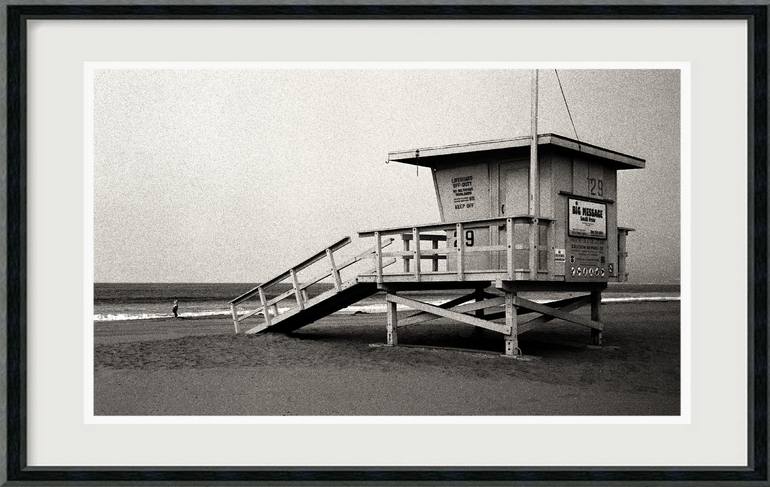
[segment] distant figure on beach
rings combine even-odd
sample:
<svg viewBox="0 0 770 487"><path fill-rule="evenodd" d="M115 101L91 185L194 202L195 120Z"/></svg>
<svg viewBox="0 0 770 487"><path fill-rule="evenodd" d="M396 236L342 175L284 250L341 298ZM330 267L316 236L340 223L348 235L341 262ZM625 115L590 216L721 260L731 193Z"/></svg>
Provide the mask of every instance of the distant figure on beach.
<svg viewBox="0 0 770 487"><path fill-rule="evenodd" d="M175 299L173 304L172 311L175 318L178 318L178 300Z"/></svg>

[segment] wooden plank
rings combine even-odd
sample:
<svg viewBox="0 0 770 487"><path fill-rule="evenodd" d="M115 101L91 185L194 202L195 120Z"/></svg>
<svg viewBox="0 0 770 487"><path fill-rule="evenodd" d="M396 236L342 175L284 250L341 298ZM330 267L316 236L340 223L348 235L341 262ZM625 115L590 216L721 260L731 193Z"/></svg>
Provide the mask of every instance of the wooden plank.
<svg viewBox="0 0 770 487"><path fill-rule="evenodd" d="M375 282L383 282L377 279L376 274L376 268L371 268L368 273L363 273L356 277L354 281L363 282L372 282L366 279L361 279L362 276L370 275L374 278ZM386 268L396 262L398 260L394 258L391 258L383 260L382 269ZM413 281L413 277L410 274L408 279L410 282ZM388 277L387 275L382 277Z"/></svg>
<svg viewBox="0 0 770 487"><path fill-rule="evenodd" d="M447 239L446 235L427 234L421 233L420 237L421 241L428 241L435 242L446 241ZM413 237L410 233L405 233L407 234L402 234L402 239L406 242L411 241Z"/></svg>
<svg viewBox="0 0 770 487"><path fill-rule="evenodd" d="M601 290L593 290L590 295L591 309L591 319L596 322L601 322L601 317L600 313L601 305ZM602 346L602 332L593 328L590 330L591 336L591 345Z"/></svg>
<svg viewBox="0 0 770 487"><path fill-rule="evenodd" d="M490 225L488 228L489 242L491 246L491 244L498 245L502 245L500 242L500 227L497 225ZM491 267L496 268L500 268L500 251L496 251L490 255L489 263ZM495 202L492 207L496 207L498 206Z"/></svg>
<svg viewBox="0 0 770 487"><path fill-rule="evenodd" d="M547 270L549 277L553 276L555 271L554 266L555 268L554 254L551 250L555 247L555 226L554 222L549 222L547 232L547 241L545 245L546 254Z"/></svg>
<svg viewBox="0 0 770 487"><path fill-rule="evenodd" d="M239 332L239 321L238 319L236 305L232 303L231 302L230 307L231 313L234 325L235 333L236 334L240 333Z"/></svg>
<svg viewBox="0 0 770 487"><path fill-rule="evenodd" d="M240 317L240 321L242 321L261 312L262 312L263 308L259 307L254 310L248 312L244 314Z"/></svg>
<svg viewBox="0 0 770 487"><path fill-rule="evenodd" d="M375 232L375 268L377 276L377 281L378 283L382 282L382 246L381 237L379 232Z"/></svg>
<svg viewBox="0 0 770 487"><path fill-rule="evenodd" d="M287 271L255 287L244 293L229 302L233 304L238 304L258 294L258 290L260 286L264 288L265 287L279 282L289 277L289 272Z"/></svg>
<svg viewBox="0 0 770 487"><path fill-rule="evenodd" d="M404 257L407 255L407 253L411 253L409 248L411 240L407 239L407 235L402 235L404 253ZM410 273L410 263L408 259L404 258L403 263L403 269L405 273Z"/></svg>
<svg viewBox="0 0 770 487"><path fill-rule="evenodd" d="M396 295L386 295L387 301L411 307L415 309L463 323L469 324L475 326L505 334L510 333L510 327L489 321L484 320L471 316L455 312L422 302Z"/></svg>
<svg viewBox="0 0 770 487"><path fill-rule="evenodd" d="M518 313L514 303L516 297L514 293L506 292L504 299L506 327L509 327L509 331L505 338L505 355L510 356L519 355L518 344Z"/></svg>
<svg viewBox="0 0 770 487"><path fill-rule="evenodd" d="M513 280L514 278L514 227L512 219L508 218L506 221L506 248L507 276L509 280Z"/></svg>
<svg viewBox="0 0 770 487"><path fill-rule="evenodd" d="M293 285L293 289L295 296L298 308L300 309L304 309L304 305L300 287L297 279L297 275L295 269L290 269L290 274Z"/></svg>
<svg viewBox="0 0 770 487"><path fill-rule="evenodd" d="M603 324L571 313L565 312L549 306L539 304L534 302L517 296L514 299L514 305L517 306L546 315L550 316L598 330L603 330Z"/></svg>
<svg viewBox="0 0 770 487"><path fill-rule="evenodd" d="M561 311L569 313L582 307L589 303L590 297L586 295L548 303L547 305L551 307L557 308ZM519 324L519 333L520 335L529 331L541 325L552 321L556 317L545 315L541 315Z"/></svg>
<svg viewBox="0 0 770 487"><path fill-rule="evenodd" d="M266 298L263 287L259 286L259 295L262 307L264 314L265 323L269 326L271 325L271 319L269 310L267 304Z"/></svg>
<svg viewBox="0 0 770 487"><path fill-rule="evenodd" d="M529 269L530 279L537 279L537 269L538 265L537 258L537 225L532 222L529 226Z"/></svg>
<svg viewBox="0 0 770 487"><path fill-rule="evenodd" d="M342 263L337 265L339 272L350 266L364 259L369 257L374 254L376 250L375 247L372 247L361 253L353 257L343 261ZM382 241L381 249L386 248L394 242L394 238L387 238Z"/></svg>
<svg viewBox="0 0 770 487"><path fill-rule="evenodd" d="M326 253L326 248L322 250L321 250L293 267L297 272L319 261L325 257ZM351 242L351 237L345 237L327 247L329 249L336 251L343 247L347 245ZM263 288L267 288L269 284L263 284Z"/></svg>
<svg viewBox="0 0 770 487"><path fill-rule="evenodd" d="M457 250L457 258L456 262L457 268L457 279L463 282L464 278L464 251L463 253L464 246L463 223L457 223L455 229L456 232L455 243Z"/></svg>
<svg viewBox="0 0 770 487"><path fill-rule="evenodd" d="M432 269L431 267L432 272L437 272L438 270L438 265L439 257L437 254L432 257ZM438 250L438 240L433 240L432 243L432 249L434 252ZM446 241L446 237L444 237L444 241Z"/></svg>
<svg viewBox="0 0 770 487"><path fill-rule="evenodd" d="M455 306L447 307L445 303L439 306L443 309L447 309L454 312L463 313L478 311L491 307L495 307L503 305L505 301L505 297L499 297ZM428 313L423 312L418 314L421 316L413 315L408 318L401 320L399 326L407 326L415 324L423 323L437 319L439 318Z"/></svg>
<svg viewBox="0 0 770 487"><path fill-rule="evenodd" d="M486 246L480 246L466 247L465 250L466 253L485 252L489 252L506 251L506 245L488 245Z"/></svg>
<svg viewBox="0 0 770 487"><path fill-rule="evenodd" d="M382 253L382 257L391 257L406 258L411 260L414 256L414 250L403 250L401 251L391 251ZM408 272L410 271L405 271Z"/></svg>
<svg viewBox="0 0 770 487"><path fill-rule="evenodd" d="M419 229L415 227L412 231L413 231L413 237L415 245L413 250L414 254L414 272L415 280L418 281L420 280L421 267L420 250L420 236Z"/></svg>
<svg viewBox="0 0 770 487"><path fill-rule="evenodd" d="M361 260L374 252L374 248L372 248L352 258L345 261L341 265L337 266L337 271L338 273L345 268ZM331 270L324 273L317 275L303 283L299 286L303 290L320 281L328 277L332 276ZM394 240L392 237L384 241L382 248L384 248L391 244Z"/></svg>
<svg viewBox="0 0 770 487"><path fill-rule="evenodd" d="M290 272L286 271L270 279L246 292L230 301L232 303L239 303L257 294L260 286L265 289L290 277ZM318 261L325 256L325 249L324 249L311 256L293 267L297 271L301 270ZM351 237L344 237L327 248L334 250L335 251L343 247L351 242Z"/></svg>
<svg viewBox="0 0 770 487"><path fill-rule="evenodd" d="M448 254L455 251L453 249L444 247L446 248L424 249L421 250L421 259L429 258L433 258L434 256L440 259L445 259Z"/></svg>
<svg viewBox="0 0 770 487"><path fill-rule="evenodd" d="M397 304L394 302L386 300L387 326L387 345L392 346L397 345L398 341L397 334L398 321L397 312Z"/></svg>
<svg viewBox="0 0 770 487"><path fill-rule="evenodd" d="M334 280L334 284L337 291L341 291L342 284L341 277L339 271L336 266L332 249L326 249L327 257L330 263L331 271Z"/></svg>
<svg viewBox="0 0 770 487"><path fill-rule="evenodd" d="M456 271L441 271L434 273L425 273L421 275L420 282L487 282L494 281L498 278L503 279L508 279L504 271L491 272L479 272L471 271L465 273L463 281L458 281ZM384 275L380 283L414 282L414 278L413 274L392 273ZM377 282L377 277L374 268L368 272L360 273L357 278L362 282Z"/></svg>
<svg viewBox="0 0 770 487"><path fill-rule="evenodd" d="M497 224L501 227L505 226L506 217L496 217L492 218L465 220L461 222L467 229L485 228L492 224ZM398 235L406 233L411 233L413 226L406 227L395 227L357 232L360 238L372 237L376 233L380 233L380 235ZM421 225L417 225L421 232L427 232L450 231L454 229L455 223L445 223L441 222ZM531 215L513 215L507 218L511 218L516 222L531 222L534 217ZM553 219L540 217L541 220L551 220Z"/></svg>
<svg viewBox="0 0 770 487"><path fill-rule="evenodd" d="M276 305L281 301L289 297L294 294L295 294L295 292L293 288L290 289L274 297L268 301L267 300L267 305L269 306Z"/></svg>
<svg viewBox="0 0 770 487"><path fill-rule="evenodd" d="M338 292L336 288L332 288L317 295L312 298L305 301L304 305L306 309L311 307L337 294Z"/></svg>
<svg viewBox="0 0 770 487"><path fill-rule="evenodd" d="M475 298L477 292L473 291L475 292L469 294L458 297L438 306L446 309L451 308L456 306L467 302ZM430 314L423 312L417 312L410 315L404 319L399 322L402 323L398 326L406 326L413 323L415 323L418 321L411 321L414 319L418 319L425 316Z"/></svg>
<svg viewBox="0 0 770 487"><path fill-rule="evenodd" d="M433 255L433 249L421 249L420 252L420 260L430 260L434 259L442 260L446 260L446 255ZM414 252L410 251L409 252L410 255L397 255L403 252L383 252L382 255L384 257L398 257L405 260L411 261L414 257ZM448 249L438 249L438 254L446 253ZM413 274L413 271L408 271L403 274ZM450 251L454 253L454 250Z"/></svg>

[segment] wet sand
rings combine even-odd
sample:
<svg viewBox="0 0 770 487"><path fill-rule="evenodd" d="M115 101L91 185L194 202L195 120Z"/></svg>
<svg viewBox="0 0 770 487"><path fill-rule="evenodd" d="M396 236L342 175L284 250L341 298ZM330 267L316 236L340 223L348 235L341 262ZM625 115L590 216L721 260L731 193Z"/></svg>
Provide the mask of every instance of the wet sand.
<svg viewBox="0 0 770 487"><path fill-rule="evenodd" d="M483 353L424 348L371 346L385 341L385 316L377 314L333 315L290 334L233 335L232 323L225 318L185 320L156 320L95 323L95 414L100 415L679 415L680 307L678 301L604 305L602 309L605 326L603 349L588 347L589 333L586 328L556 320L520 337L520 346L528 360L502 358L503 336L464 325L435 322L399 329L399 339L402 344L476 349Z"/></svg>

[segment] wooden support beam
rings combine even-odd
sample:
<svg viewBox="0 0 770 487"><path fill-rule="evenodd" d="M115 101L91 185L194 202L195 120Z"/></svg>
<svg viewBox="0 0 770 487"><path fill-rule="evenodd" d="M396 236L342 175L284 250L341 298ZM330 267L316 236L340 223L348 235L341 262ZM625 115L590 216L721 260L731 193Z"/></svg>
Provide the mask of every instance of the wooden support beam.
<svg viewBox="0 0 770 487"><path fill-rule="evenodd" d="M239 322L237 314L236 304L232 303L231 302L230 307L231 313L234 325L235 333L236 334L240 333L239 332Z"/></svg>
<svg viewBox="0 0 770 487"><path fill-rule="evenodd" d="M342 283L340 273L336 266L332 250L327 248L326 250L326 254L329 260L330 264L330 268L331 274L334 280L334 284L337 291L341 291Z"/></svg>
<svg viewBox="0 0 770 487"><path fill-rule="evenodd" d="M505 313L506 325L509 329L509 331L505 337L505 345L504 354L507 356L515 356L521 354L518 344L518 320L517 309L514 304L515 300L515 293L507 292L504 298L505 306Z"/></svg>
<svg viewBox="0 0 770 487"><path fill-rule="evenodd" d="M509 217L506 221L506 250L507 272L507 276L509 280L514 280L514 229L513 220Z"/></svg>
<svg viewBox="0 0 770 487"><path fill-rule="evenodd" d="M450 307L445 307L446 303L440 306L440 308L459 313L464 313L482 311L487 308L500 306L504 304L504 297L497 297L486 300L474 302ZM440 318L431 313L427 312L425 313L419 313L400 321L399 326L406 326L430 321Z"/></svg>
<svg viewBox="0 0 770 487"><path fill-rule="evenodd" d="M257 288L261 286L265 289L284 280L290 276L289 272L287 271L264 282L258 286L253 288L245 293L230 301L231 302L237 304L257 294ZM324 249L298 264L292 268L300 272L304 268L308 267L323 258L325 254L325 249ZM328 247L334 251L347 245L351 242L350 237L346 237Z"/></svg>
<svg viewBox="0 0 770 487"><path fill-rule="evenodd" d="M596 322L601 322L600 310L601 304L601 290L593 290L590 297L591 303L591 319ZM602 331L592 328L590 329L591 335L591 345L602 346Z"/></svg>
<svg viewBox="0 0 770 487"><path fill-rule="evenodd" d="M265 322L267 326L271 326L271 321L270 312L268 307L264 289L260 286L258 289L259 296L264 316Z"/></svg>
<svg viewBox="0 0 770 487"><path fill-rule="evenodd" d="M382 283L382 273L383 275L382 267L382 246L380 232L374 232L375 244L375 270L377 278L377 283L380 284Z"/></svg>
<svg viewBox="0 0 770 487"><path fill-rule="evenodd" d="M457 251L457 276L458 280L463 281L464 279L464 247L463 224L458 222L456 225L456 236L455 240Z"/></svg>
<svg viewBox="0 0 770 487"><path fill-rule="evenodd" d="M563 312L572 312L586 305L590 304L590 295L586 295L550 302L546 305L551 307L556 308ZM538 326L552 321L556 317L545 315L540 315L542 316L535 317L524 322L519 322L519 335L530 331Z"/></svg>
<svg viewBox="0 0 770 487"><path fill-rule="evenodd" d="M581 325L601 331L603 327L602 323L585 318L572 313L565 312L552 307L536 303L532 301L516 296L514 298L514 305L526 309Z"/></svg>
<svg viewBox="0 0 770 487"><path fill-rule="evenodd" d="M510 327L464 314L444 309L437 306L396 295L386 294L386 301L407 306L412 308L455 321L495 331L499 333L506 334L510 334Z"/></svg>
<svg viewBox="0 0 770 487"><path fill-rule="evenodd" d="M397 331L398 325L397 308L397 304L387 299L392 294L386 294L387 328L387 345L392 346L397 345L398 341Z"/></svg>
<svg viewBox="0 0 770 487"><path fill-rule="evenodd" d="M529 277L533 280L537 279L538 264L537 235L538 230L537 219L533 219L529 226Z"/></svg>
<svg viewBox="0 0 770 487"><path fill-rule="evenodd" d="M406 239L407 235L402 235L403 244L403 248L404 252L410 252L410 239ZM403 269L404 273L409 273L410 271L410 260L404 256L403 261Z"/></svg>
<svg viewBox="0 0 770 487"><path fill-rule="evenodd" d="M434 255L432 258L432 272L437 272L438 270L439 255ZM440 247L438 245L439 241L437 240L432 240L432 249L436 250Z"/></svg>
<svg viewBox="0 0 770 487"><path fill-rule="evenodd" d="M414 260L414 273L415 279L418 283L420 280L421 265L420 250L420 230L416 227L412 229L412 234L414 242L413 256Z"/></svg>
<svg viewBox="0 0 770 487"><path fill-rule="evenodd" d="M294 294L295 294L296 301L299 309L304 309L304 304L302 295L300 287L297 279L297 275L295 269L290 269L290 276L292 281Z"/></svg>
<svg viewBox="0 0 770 487"><path fill-rule="evenodd" d="M545 246L546 252L546 257L548 276L550 279L554 274L554 255L553 251L555 242L555 225L553 221L549 221L547 229L547 241Z"/></svg>
<svg viewBox="0 0 770 487"><path fill-rule="evenodd" d="M431 317L428 319L435 319L429 313L423 312L416 312L399 321L399 326L407 326L411 324L415 324L424 321L420 318ZM472 300L476 294L474 290L474 293L469 294L458 297L438 306L445 309L449 309Z"/></svg>

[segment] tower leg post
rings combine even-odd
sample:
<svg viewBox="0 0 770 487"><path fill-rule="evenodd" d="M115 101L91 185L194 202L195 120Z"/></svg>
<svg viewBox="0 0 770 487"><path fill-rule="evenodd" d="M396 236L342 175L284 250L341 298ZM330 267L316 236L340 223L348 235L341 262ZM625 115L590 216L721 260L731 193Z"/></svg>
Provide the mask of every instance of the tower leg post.
<svg viewBox="0 0 770 487"><path fill-rule="evenodd" d="M397 327L397 304L388 300L389 292L386 296L387 329L387 346L394 346L398 344Z"/></svg>
<svg viewBox="0 0 770 487"><path fill-rule="evenodd" d="M521 352L518 346L518 322L517 309L513 304L515 293L509 292L505 292L505 311L506 325L510 327L510 333L505 336L505 356L517 356L521 354Z"/></svg>
<svg viewBox="0 0 770 487"><path fill-rule="evenodd" d="M591 318L592 320L601 322L601 314L600 310L601 302L601 290L591 290ZM602 346L602 331L593 328L590 330L591 336L591 344L597 346Z"/></svg>

